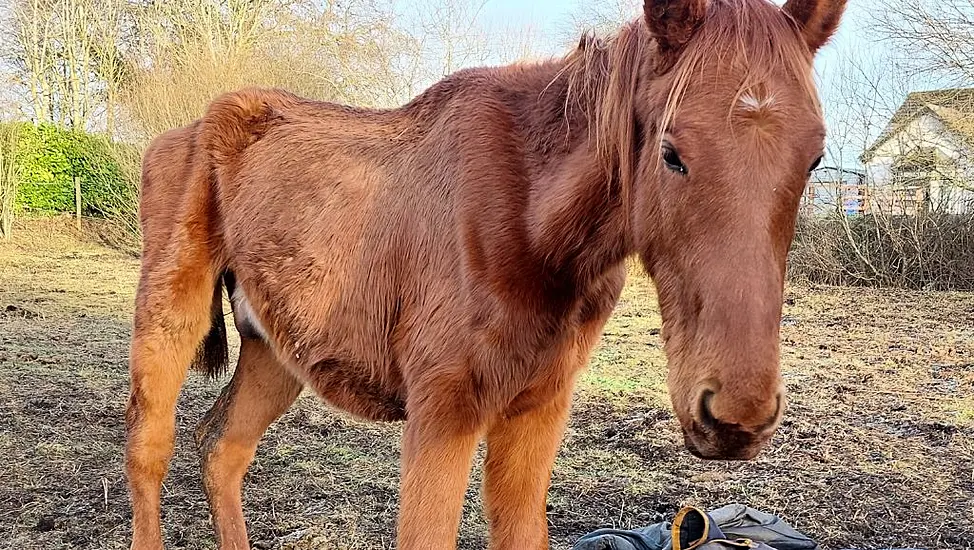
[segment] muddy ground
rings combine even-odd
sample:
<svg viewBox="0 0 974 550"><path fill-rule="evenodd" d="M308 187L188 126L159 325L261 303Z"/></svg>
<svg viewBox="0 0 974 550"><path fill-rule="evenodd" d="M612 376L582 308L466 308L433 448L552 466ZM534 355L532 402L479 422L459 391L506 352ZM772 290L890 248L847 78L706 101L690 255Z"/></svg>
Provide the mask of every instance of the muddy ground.
<svg viewBox="0 0 974 550"><path fill-rule="evenodd" d="M658 312L648 282L633 277L577 394L572 421L557 463L550 495L549 517L554 548L568 548L579 535L607 525L631 529L669 518L683 503L712 507L736 501L779 514L829 549L909 547L958 550L974 548L974 294L789 287L782 326L784 372L790 394L790 409L771 449L755 462L744 464L707 463L690 457L684 450L666 398ZM57 222L34 222L20 228L12 243L0 243L0 549L126 548L129 510L122 471L123 411L127 389L126 358L138 259L76 238ZM246 508L256 548L391 548L396 512L400 426L359 423L305 395L266 435L246 484ZM226 381L206 382L194 374L185 388L178 410L180 436L162 505L169 547L192 549L214 547L190 432ZM461 531L462 548L485 548L485 530L477 487L482 471L476 466Z"/></svg>

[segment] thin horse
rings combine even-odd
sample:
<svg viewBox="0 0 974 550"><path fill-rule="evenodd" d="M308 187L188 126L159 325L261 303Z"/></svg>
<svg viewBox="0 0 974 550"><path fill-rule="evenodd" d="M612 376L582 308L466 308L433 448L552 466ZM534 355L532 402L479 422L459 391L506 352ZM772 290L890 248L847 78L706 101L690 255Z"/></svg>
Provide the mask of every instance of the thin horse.
<svg viewBox="0 0 974 550"><path fill-rule="evenodd" d="M587 37L563 60L454 73L400 109L371 111L308 100L277 90L244 90L217 98L200 121L157 137L144 157L142 211L144 254L134 319L126 465L133 506L133 549L161 549L160 489L173 450L175 401L191 365L215 375L228 363L221 293L227 288L243 346L232 379L197 431L204 485L221 548L248 549L240 486L262 434L308 386L331 404L368 420L404 420L398 547L405 550L453 548L476 444L486 438L485 505L493 549L548 548L545 504L551 469L566 424L573 386L623 288L626 257L638 255L655 282L663 318L671 398L690 452L705 458L751 459L768 443L785 409L778 338L786 258L804 185L824 146L824 122L811 75L814 54L836 30L846 0L790 0L782 9L764 0L645 0L645 15L605 41Z"/></svg>

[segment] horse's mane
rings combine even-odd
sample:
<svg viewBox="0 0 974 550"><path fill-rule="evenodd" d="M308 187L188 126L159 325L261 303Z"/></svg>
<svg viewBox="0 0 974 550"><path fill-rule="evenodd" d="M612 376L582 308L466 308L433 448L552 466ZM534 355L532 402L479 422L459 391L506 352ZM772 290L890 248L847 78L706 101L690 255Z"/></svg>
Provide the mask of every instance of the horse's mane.
<svg viewBox="0 0 974 550"><path fill-rule="evenodd" d="M778 7L765 0L711 0L705 19L668 72L672 73L672 83L665 105L655 126L655 138L660 139L671 124L692 80L699 75L705 59L718 58L721 65L743 70L741 83L728 112L729 117L738 99L748 92L761 87L770 74L781 74L782 69L800 85L815 108L820 109L811 72L812 54L801 37L796 23ZM558 76L567 78L568 90L565 107L567 111L577 108L585 109L597 144L598 152L608 174L618 179L625 200L634 178L636 129L632 119L639 78L654 77L655 49L652 36L644 21L640 19L626 25L615 35L605 38L583 36L577 48L568 55L566 67Z"/></svg>

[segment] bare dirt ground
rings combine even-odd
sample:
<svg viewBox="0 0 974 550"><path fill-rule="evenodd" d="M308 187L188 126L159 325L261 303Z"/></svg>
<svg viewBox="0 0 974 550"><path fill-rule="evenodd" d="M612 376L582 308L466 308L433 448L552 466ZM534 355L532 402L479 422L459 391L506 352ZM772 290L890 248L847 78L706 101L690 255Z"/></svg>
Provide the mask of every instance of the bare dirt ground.
<svg viewBox="0 0 974 550"><path fill-rule="evenodd" d="M634 528L669 518L683 503L712 507L739 501L781 515L829 549L909 547L958 550L974 548L974 294L793 287L788 290L782 329L784 371L790 394L790 409L771 449L756 462L744 464L706 463L685 453L666 398L658 314L649 283L633 277L577 394L572 423L556 464L548 514L555 548L568 548L579 535L604 526ZM21 228L13 242L0 245L0 549L127 548L129 510L122 471L123 413L127 390L126 358L138 259L73 238L60 222L34 222ZM246 506L255 547L365 549L392 547L396 510L400 426L358 423L306 396L267 433L246 483ZM163 502L169 547L194 549L215 547L190 436L193 427L217 396L224 381L209 383L194 374L185 388L178 410L180 435ZM480 466L475 468L461 532L462 548L484 548L485 535L478 490Z"/></svg>

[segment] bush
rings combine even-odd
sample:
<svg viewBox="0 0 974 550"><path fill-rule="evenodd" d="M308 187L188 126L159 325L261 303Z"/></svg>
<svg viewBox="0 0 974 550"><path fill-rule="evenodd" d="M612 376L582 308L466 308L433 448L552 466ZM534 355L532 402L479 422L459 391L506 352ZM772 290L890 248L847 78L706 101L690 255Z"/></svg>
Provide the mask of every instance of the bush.
<svg viewBox="0 0 974 550"><path fill-rule="evenodd" d="M20 210L35 213L50 214L75 211L74 178L80 178L83 214L87 216L107 218L119 215L130 210L137 200L137 186L133 185L132 176L124 169L121 157L133 154L126 147L113 144L103 137L46 124L37 125L19 124L19 136L16 159L19 187L16 204Z"/></svg>
<svg viewBox="0 0 974 550"><path fill-rule="evenodd" d="M867 215L853 218L832 217L820 219L805 218L799 221L789 267L791 278L822 284L891 287L942 290L974 290L974 214L961 215L931 212L915 216Z"/></svg>

